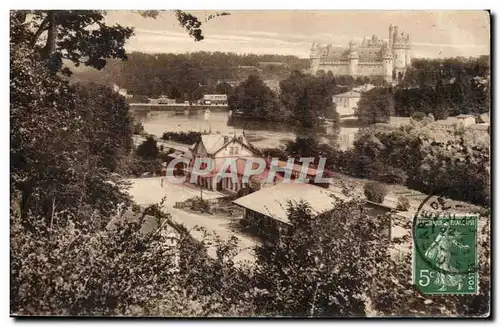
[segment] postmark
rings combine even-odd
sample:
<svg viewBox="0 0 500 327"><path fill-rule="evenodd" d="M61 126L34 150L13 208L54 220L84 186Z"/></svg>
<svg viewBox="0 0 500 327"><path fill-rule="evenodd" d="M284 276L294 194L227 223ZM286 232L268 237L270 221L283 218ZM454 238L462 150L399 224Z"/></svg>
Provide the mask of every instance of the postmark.
<svg viewBox="0 0 500 327"><path fill-rule="evenodd" d="M422 210L423 204L433 196L429 196L424 201L415 215L413 222L413 281L418 290L425 294L476 294L478 290L477 239L478 215L459 215L448 212L449 208L442 199L431 203L432 212L426 212Z"/></svg>

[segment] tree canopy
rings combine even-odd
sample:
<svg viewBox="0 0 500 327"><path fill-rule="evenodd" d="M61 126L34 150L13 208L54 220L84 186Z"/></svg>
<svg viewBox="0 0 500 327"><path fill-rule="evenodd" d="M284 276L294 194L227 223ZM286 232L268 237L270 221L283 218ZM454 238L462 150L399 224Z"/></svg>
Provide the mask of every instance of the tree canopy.
<svg viewBox="0 0 500 327"><path fill-rule="evenodd" d="M391 116L394 112L394 103L392 91L390 88L375 88L361 94L361 97L358 103L356 114L359 120L365 124L385 123L389 122Z"/></svg>

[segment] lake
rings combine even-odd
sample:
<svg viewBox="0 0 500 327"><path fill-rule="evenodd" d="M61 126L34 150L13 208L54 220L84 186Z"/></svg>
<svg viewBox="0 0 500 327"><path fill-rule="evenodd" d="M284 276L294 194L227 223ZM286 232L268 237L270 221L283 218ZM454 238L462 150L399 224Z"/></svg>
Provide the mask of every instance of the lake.
<svg viewBox="0 0 500 327"><path fill-rule="evenodd" d="M190 131L219 133L224 134L230 134L236 131L240 133L243 129L249 141L256 146L261 148L272 147L277 147L284 144L290 140L294 140L297 131L289 125L276 123L262 122L244 122L236 124L237 126L228 126L229 112L212 112L207 118L202 111L195 113L187 114L187 112L180 114L174 112L162 111L150 111L145 115L135 116L143 124L145 132L151 134L161 137L164 132L186 132ZM345 148L351 144L353 139L353 134L358 129L350 129L342 128L339 138L341 148ZM330 127L325 128L326 136L321 138L323 142L330 142L332 137L328 137Z"/></svg>

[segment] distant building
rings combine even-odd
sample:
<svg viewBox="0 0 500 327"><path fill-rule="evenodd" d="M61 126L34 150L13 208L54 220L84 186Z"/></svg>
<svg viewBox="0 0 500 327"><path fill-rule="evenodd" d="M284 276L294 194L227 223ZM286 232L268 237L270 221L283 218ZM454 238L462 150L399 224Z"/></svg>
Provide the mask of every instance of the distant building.
<svg viewBox="0 0 500 327"><path fill-rule="evenodd" d="M201 101L203 105L227 105L228 103L228 99L226 94L208 94L204 95Z"/></svg>
<svg viewBox="0 0 500 327"><path fill-rule="evenodd" d="M461 115L456 116L447 118L442 120L437 120L435 123L439 126L443 127L444 129L451 130L455 129L457 127L467 127L476 124L476 119L474 115L461 114Z"/></svg>
<svg viewBox="0 0 500 327"><path fill-rule="evenodd" d="M113 84L113 91L128 99L133 97L133 95L128 94L127 90L125 89L120 88L117 84Z"/></svg>
<svg viewBox="0 0 500 327"><path fill-rule="evenodd" d="M158 98L149 98L149 103L154 104L162 104L171 105L176 104L176 100L174 99L169 98L165 96L161 96Z"/></svg>
<svg viewBox="0 0 500 327"><path fill-rule="evenodd" d="M461 114L457 116L456 115L457 123L457 124L462 126L465 127L472 125L473 125L476 123L476 119L474 115L466 114Z"/></svg>
<svg viewBox="0 0 500 327"><path fill-rule="evenodd" d="M336 110L341 117L346 117L355 115L355 108L357 108L358 103L361 97L361 93L353 91L347 92L335 95L332 98L333 103L336 105Z"/></svg>
<svg viewBox="0 0 500 327"><path fill-rule="evenodd" d="M400 80L404 75L411 62L411 44L410 35L407 33L400 32L398 26L389 26L389 37L387 42L374 35L369 39L365 39L358 45L351 41L348 47L335 47L331 45L323 46L317 43L313 43L310 55L310 70L312 74L315 74L322 69L325 73L331 72L335 75L354 76L382 76L387 82L391 82L395 79Z"/></svg>

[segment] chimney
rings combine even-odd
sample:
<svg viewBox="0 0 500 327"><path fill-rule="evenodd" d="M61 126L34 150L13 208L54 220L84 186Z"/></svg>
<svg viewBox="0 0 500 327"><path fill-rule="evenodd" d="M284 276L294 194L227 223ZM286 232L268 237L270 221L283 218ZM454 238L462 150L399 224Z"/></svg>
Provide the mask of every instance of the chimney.
<svg viewBox="0 0 500 327"><path fill-rule="evenodd" d="M229 141L229 137L228 136L224 136L224 144L225 144Z"/></svg>

